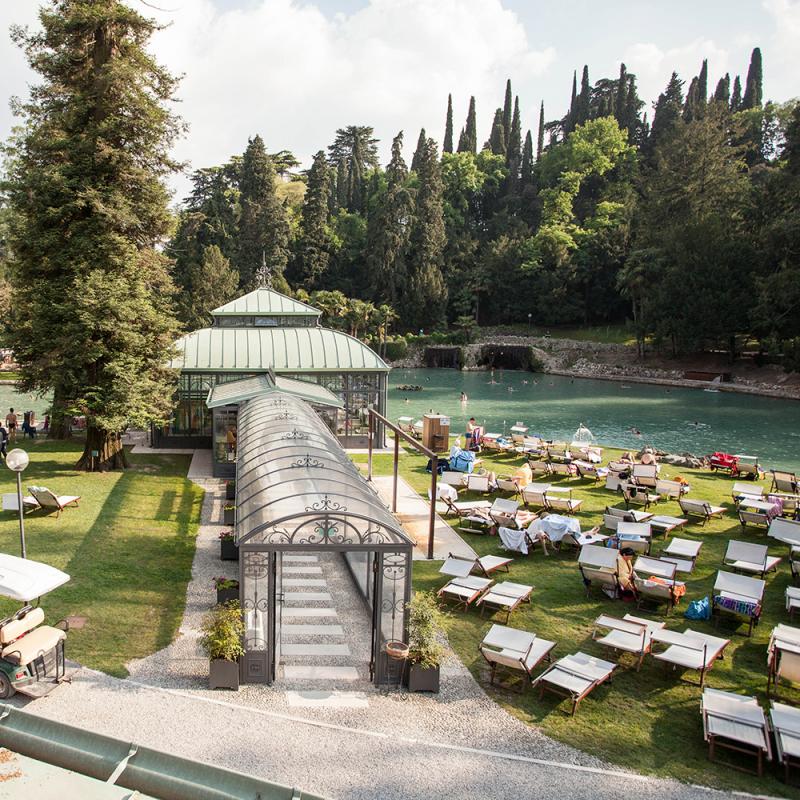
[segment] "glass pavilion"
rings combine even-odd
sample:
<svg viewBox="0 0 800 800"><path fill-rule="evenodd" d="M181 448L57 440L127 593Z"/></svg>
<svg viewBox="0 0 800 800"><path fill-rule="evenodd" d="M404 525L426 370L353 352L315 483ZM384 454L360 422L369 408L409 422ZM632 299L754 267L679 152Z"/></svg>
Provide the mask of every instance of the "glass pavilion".
<svg viewBox="0 0 800 800"><path fill-rule="evenodd" d="M238 448L236 462L236 538L239 548L240 592L246 628L242 676L244 682L272 683L281 661L282 559L284 554L332 551L340 553L371 613L372 639L370 678L380 685L386 676L385 644L391 640L407 640L407 603L411 596L412 542L343 449L339 441L312 406L295 395L278 391L243 401L238 414Z"/></svg>

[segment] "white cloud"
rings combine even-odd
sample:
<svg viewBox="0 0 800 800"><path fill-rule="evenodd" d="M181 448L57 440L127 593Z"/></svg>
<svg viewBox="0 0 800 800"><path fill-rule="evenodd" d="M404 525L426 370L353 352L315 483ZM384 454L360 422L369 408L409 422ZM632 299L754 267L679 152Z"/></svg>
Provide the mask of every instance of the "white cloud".
<svg viewBox="0 0 800 800"><path fill-rule="evenodd" d="M315 6L287 0L263 0L247 8L218 12L210 0L193 0L170 15L173 24L154 38L154 53L174 71L186 75L179 91L181 112L192 128L177 154L197 166L217 163L244 149L248 135L261 133L270 149L290 148L305 162L331 142L336 128L349 124L373 124L385 159L391 138L402 126L410 152L422 126L441 143L448 91L453 93L456 137L465 117L469 94L476 94L480 139L486 138L494 107L502 101L504 82L510 76L516 91L529 99L538 95L535 83L555 60L554 48L533 49L517 16L496 0L375 0L353 15L328 17ZM533 116L525 123L535 125Z"/></svg>
<svg viewBox="0 0 800 800"><path fill-rule="evenodd" d="M800 95L800 86L798 86L798 52L800 52L800 2L796 0L763 0L762 6L773 22L774 30L769 45L769 59L765 67L765 88L767 96L783 100Z"/></svg>

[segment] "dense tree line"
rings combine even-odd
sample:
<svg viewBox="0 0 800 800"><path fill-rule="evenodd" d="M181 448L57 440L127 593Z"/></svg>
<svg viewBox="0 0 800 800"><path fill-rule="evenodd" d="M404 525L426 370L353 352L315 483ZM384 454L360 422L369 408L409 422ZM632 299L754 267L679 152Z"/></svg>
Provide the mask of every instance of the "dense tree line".
<svg viewBox="0 0 800 800"><path fill-rule="evenodd" d="M674 72L649 113L638 94L636 77L622 64L617 75L591 82L588 65L574 75L566 114L548 121L542 105L536 130L523 129L519 100L508 80L501 105L492 114L488 138L479 149L475 98L471 98L463 127L454 124L452 95L447 98L442 148L422 129L410 153L402 131L393 140L389 164L380 166L372 127L352 125L338 130L334 142L300 175L283 168L278 179L275 159L255 135L243 155L222 166L198 171L168 252L174 259L182 319L189 327L206 323L208 310L234 293L254 286L264 266L276 286L309 292L339 292L349 298L393 308L404 330L443 328L467 316L483 324L524 322L530 317L538 324L594 324L632 320L638 336L676 353L707 347L737 348L737 336L755 337L772 350L800 334L797 246L797 106L764 102L762 53L755 49L744 81L724 74L711 92L707 61L687 84Z"/></svg>

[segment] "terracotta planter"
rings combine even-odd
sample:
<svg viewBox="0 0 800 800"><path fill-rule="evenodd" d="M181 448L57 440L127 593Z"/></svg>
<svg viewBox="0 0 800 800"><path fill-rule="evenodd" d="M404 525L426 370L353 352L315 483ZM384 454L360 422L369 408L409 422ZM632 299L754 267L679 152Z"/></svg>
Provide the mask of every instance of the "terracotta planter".
<svg viewBox="0 0 800 800"><path fill-rule="evenodd" d="M440 688L440 667L423 668L415 664L411 663L408 670L408 690L412 692L427 692L438 693Z"/></svg>
<svg viewBox="0 0 800 800"><path fill-rule="evenodd" d="M216 591L218 604L224 603L233 600L239 600L239 587L234 588L217 589Z"/></svg>
<svg viewBox="0 0 800 800"><path fill-rule="evenodd" d="M239 687L239 679L240 669L238 661L234 662L220 659L210 659L209 684L209 689L224 688L238 691Z"/></svg>
<svg viewBox="0 0 800 800"><path fill-rule="evenodd" d="M221 560L238 561L239 559L239 550L238 546L234 540L220 539L220 546L221 550L220 555Z"/></svg>

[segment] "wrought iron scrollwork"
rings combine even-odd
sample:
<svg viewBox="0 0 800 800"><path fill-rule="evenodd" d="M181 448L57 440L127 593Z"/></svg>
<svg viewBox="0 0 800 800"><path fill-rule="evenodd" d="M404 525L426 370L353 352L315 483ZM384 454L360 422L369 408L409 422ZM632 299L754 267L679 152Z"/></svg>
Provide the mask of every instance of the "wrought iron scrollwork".
<svg viewBox="0 0 800 800"><path fill-rule="evenodd" d="M323 511L347 511L346 507L333 500L332 501L326 493L321 500L305 508L306 512Z"/></svg>
<svg viewBox="0 0 800 800"><path fill-rule="evenodd" d="M293 528L285 524L264 530L255 537L252 542L262 544L287 545L293 544L326 546L327 545L366 544L384 545L394 543L396 539L393 533L372 522L366 531L360 529L344 515L335 512L316 514L317 509L309 510L310 516L303 517Z"/></svg>
<svg viewBox="0 0 800 800"><path fill-rule="evenodd" d="M284 411L275 415L271 420L295 420L298 418L297 415L288 411Z"/></svg>
<svg viewBox="0 0 800 800"><path fill-rule="evenodd" d="M302 431L295 428L292 431L285 434L280 438L284 440L296 439L298 440L303 439L307 439L308 435Z"/></svg>
<svg viewBox="0 0 800 800"><path fill-rule="evenodd" d="M313 457L309 453L293 462L292 467L305 467L320 468L325 466L325 463Z"/></svg>

